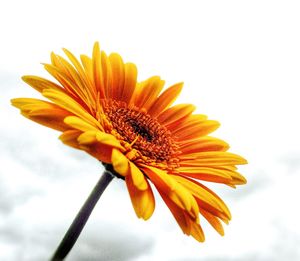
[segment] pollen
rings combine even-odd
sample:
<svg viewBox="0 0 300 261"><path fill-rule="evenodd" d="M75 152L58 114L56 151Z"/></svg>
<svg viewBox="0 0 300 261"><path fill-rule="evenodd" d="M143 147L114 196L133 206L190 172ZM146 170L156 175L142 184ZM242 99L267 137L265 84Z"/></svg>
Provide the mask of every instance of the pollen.
<svg viewBox="0 0 300 261"><path fill-rule="evenodd" d="M143 111L128 107L127 104L118 101L110 100L106 100L101 102L105 113L111 123L114 130L119 134L118 138L123 140L131 146L135 151L139 152L143 156L159 162L170 162L178 153L176 144L172 138L170 132L166 127L161 125L157 120L145 112Z"/></svg>

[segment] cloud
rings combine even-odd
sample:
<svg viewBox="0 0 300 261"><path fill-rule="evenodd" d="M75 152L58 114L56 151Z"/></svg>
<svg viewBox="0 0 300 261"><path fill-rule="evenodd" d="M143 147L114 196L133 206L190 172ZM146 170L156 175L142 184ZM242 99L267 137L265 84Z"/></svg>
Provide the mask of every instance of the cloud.
<svg viewBox="0 0 300 261"><path fill-rule="evenodd" d="M137 257L149 254L154 244L154 238L142 238L138 231L131 231L116 224L106 224L100 221L98 225L93 222L85 227L79 239L71 251L66 260L72 260L76 261L87 260L103 260L118 261L135 260ZM61 239L61 232L62 227L51 224L46 225L46 222L31 224L22 223L20 219L13 218L13 221L7 222L6 227L0 230L1 234L0 243L4 243L12 247L13 251L8 256L7 253L0 253L1 260L24 260L33 261L48 260L54 252Z"/></svg>
<svg viewBox="0 0 300 261"><path fill-rule="evenodd" d="M298 246L300 245L300 233L297 229L289 227L286 223L281 220L276 220L273 225L277 228L277 239L272 246L272 248L270 252L270 260L294 260L292 261L300 260L300 250Z"/></svg>
<svg viewBox="0 0 300 261"><path fill-rule="evenodd" d="M252 255L250 254L249 256L245 257L244 256L240 257L227 257L219 256L215 257L201 258L202 257L194 258L189 258L182 260L184 259L172 259L169 261L254 261L252 260L259 261L268 261L265 259L261 259L256 255Z"/></svg>
<svg viewBox="0 0 300 261"><path fill-rule="evenodd" d="M295 175L300 173L300 151L291 151L286 155L282 156L279 161L287 168L287 171L288 175Z"/></svg>
<svg viewBox="0 0 300 261"><path fill-rule="evenodd" d="M68 258L75 261L86 260L102 260L119 261L134 260L140 256L147 255L151 252L154 245L154 238L144 238L139 231L130 230L126 227L110 223L105 224L101 223L97 225L94 223L88 227L76 246Z"/></svg>

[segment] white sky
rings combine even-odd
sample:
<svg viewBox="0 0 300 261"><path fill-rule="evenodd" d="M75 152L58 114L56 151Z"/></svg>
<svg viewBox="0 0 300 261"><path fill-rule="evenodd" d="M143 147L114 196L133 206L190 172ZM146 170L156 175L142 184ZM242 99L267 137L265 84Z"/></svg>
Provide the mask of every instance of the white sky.
<svg viewBox="0 0 300 261"><path fill-rule="evenodd" d="M234 217L230 225L225 227L225 237L219 237L207 223L203 224L207 239L204 244L199 244L191 238L184 236L158 196L156 211L150 221L144 222L135 217L124 184L119 180L114 180L100 200L81 236L67 260L128 260L139 261L162 260L170 261L227 260L300 260L299 204L300 160L299 88L300 84L300 1L294 1L81 1L12 1L0 2L0 87L1 91L0 104L1 129L0 154L0 260L47 260L97 180L102 170L97 161L80 151L76 151L61 144L57 137L59 133L23 119L9 103L11 97L38 96L22 82L19 77L25 74L46 75L40 63L48 62L51 50L62 54L61 48L66 47L77 55L82 53L91 54L94 41L98 41L106 52L119 52L124 59L135 63L139 70L139 80L158 74L170 85L183 80L185 85L180 101L196 104L200 112L220 121L222 126L214 135L227 141L233 146L231 151L241 154L249 160L249 164L241 169L249 183L235 190L222 186L212 186L228 204Z"/></svg>

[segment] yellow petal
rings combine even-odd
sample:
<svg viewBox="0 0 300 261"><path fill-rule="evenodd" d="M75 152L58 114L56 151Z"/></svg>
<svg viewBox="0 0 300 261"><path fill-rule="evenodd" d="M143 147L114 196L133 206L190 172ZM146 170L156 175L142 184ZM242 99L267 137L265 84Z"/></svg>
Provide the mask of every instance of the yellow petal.
<svg viewBox="0 0 300 261"><path fill-rule="evenodd" d="M90 87L90 83L85 75L81 76L74 68L71 64L62 57L58 55L52 54L53 60L55 60L55 65L51 65L47 64L44 65L45 69L58 81L59 81L69 95L70 94L76 99L80 102L83 102L91 111L95 106L96 96L93 87Z"/></svg>
<svg viewBox="0 0 300 261"><path fill-rule="evenodd" d="M69 96L61 92L54 90L44 90L43 93L44 96L49 99L62 108L66 110L71 112L81 118L85 120L90 124L101 129L103 129L100 125L98 121L89 113L82 108L82 106Z"/></svg>
<svg viewBox="0 0 300 261"><path fill-rule="evenodd" d="M93 62L91 58L85 55L81 55L80 58L81 62L83 66L88 79L89 79L89 82L91 82L91 87L93 90L92 92L96 94L96 90L97 90L94 83L93 68ZM95 96L96 98L96 95Z"/></svg>
<svg viewBox="0 0 300 261"><path fill-rule="evenodd" d="M144 175L141 171L134 163L130 162L129 161L130 166L130 170L132 178L133 184L140 190L146 190L148 186Z"/></svg>
<svg viewBox="0 0 300 261"><path fill-rule="evenodd" d="M59 136L59 139L65 144L74 148L79 149L80 149L79 145L77 141L78 136L82 133L81 131L77 130L68 130Z"/></svg>
<svg viewBox="0 0 300 261"><path fill-rule="evenodd" d="M145 190L141 190L136 187L132 179L132 175L127 175L125 178L126 183L133 207L138 218L143 218L144 220L148 220L152 215L154 211L155 207L155 201L153 193L151 188L147 180L146 181L147 188Z"/></svg>
<svg viewBox="0 0 300 261"><path fill-rule="evenodd" d="M146 165L141 164L141 167L143 170L154 184L155 184L159 187L166 193L167 193L175 189L176 184L174 180L164 171L160 169L156 168Z"/></svg>
<svg viewBox="0 0 300 261"><path fill-rule="evenodd" d="M20 109L22 115L31 120L43 125L60 131L64 131L68 129L68 125L64 124L64 118L73 114L65 110L54 104L44 101L38 99L24 98L11 99L12 105Z"/></svg>
<svg viewBox="0 0 300 261"><path fill-rule="evenodd" d="M45 89L53 89L61 91L63 91L62 87L50 81L40 77L36 76L27 75L22 77L22 80L38 91L41 92Z"/></svg>
<svg viewBox="0 0 300 261"><path fill-rule="evenodd" d="M94 143L98 143L123 150L124 148L121 146L119 141L112 135L100 131L88 130L81 134L78 138L78 142L83 145L93 144Z"/></svg>
<svg viewBox="0 0 300 261"><path fill-rule="evenodd" d="M74 116L70 116L64 119L64 121L65 123L74 128L82 131L86 131L93 130L97 131L98 129L94 126L85 121L78 117Z"/></svg>
<svg viewBox="0 0 300 261"><path fill-rule="evenodd" d="M101 143L106 144L119 149L121 150L125 150L124 149L120 144L120 143L113 135L99 131L96 134L96 136L97 140Z"/></svg>
<svg viewBox="0 0 300 261"><path fill-rule="evenodd" d="M76 58L71 52L64 48L63 50L72 63L76 69L78 73L80 80L81 78L85 87L86 85L87 92L90 96L90 99L95 99L96 97L95 89L94 88L92 79L91 81L91 76L90 78L89 73L86 72L80 63Z"/></svg>
<svg viewBox="0 0 300 261"><path fill-rule="evenodd" d="M129 161L125 155L118 150L117 149L113 149L112 155L111 159L114 170L119 174L123 176L127 176L129 172Z"/></svg>
<svg viewBox="0 0 300 261"><path fill-rule="evenodd" d="M84 93L82 92L82 88L79 87L77 82L72 79L68 72L65 72L66 70L57 67L51 64L44 64L44 68L62 85L64 89L63 92L66 93L70 94L74 97L77 97L81 99L81 100L85 100Z"/></svg>
<svg viewBox="0 0 300 261"><path fill-rule="evenodd" d="M198 206L195 200L189 191L175 180L172 175L167 174L165 171L152 167L143 165L142 167L145 172L150 179L158 189L162 191L176 204L183 209L187 210L194 217L198 216Z"/></svg>
<svg viewBox="0 0 300 261"><path fill-rule="evenodd" d="M198 206L194 198L190 192L184 187L179 184L176 185L176 190L172 191L168 194L168 197L177 205L183 209L184 209L194 218L198 217L199 211Z"/></svg>
<svg viewBox="0 0 300 261"><path fill-rule="evenodd" d="M232 171L229 171L232 178L231 186L232 185L239 185L246 184L247 182L246 178L242 175L239 173L235 171L231 170Z"/></svg>
<svg viewBox="0 0 300 261"><path fill-rule="evenodd" d="M98 132L95 131L86 131L84 132L79 136L77 140L78 140L78 143L82 145L86 145L90 144L97 143L96 133Z"/></svg>

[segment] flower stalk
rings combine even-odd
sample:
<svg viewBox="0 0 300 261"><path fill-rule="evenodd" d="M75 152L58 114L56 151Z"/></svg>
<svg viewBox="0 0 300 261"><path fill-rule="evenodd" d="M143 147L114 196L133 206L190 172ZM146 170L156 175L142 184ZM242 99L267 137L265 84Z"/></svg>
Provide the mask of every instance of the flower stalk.
<svg viewBox="0 0 300 261"><path fill-rule="evenodd" d="M76 242L89 217L102 194L114 177L110 171L105 170L89 196L75 218L59 245L50 261L56 261L63 260L68 254Z"/></svg>

